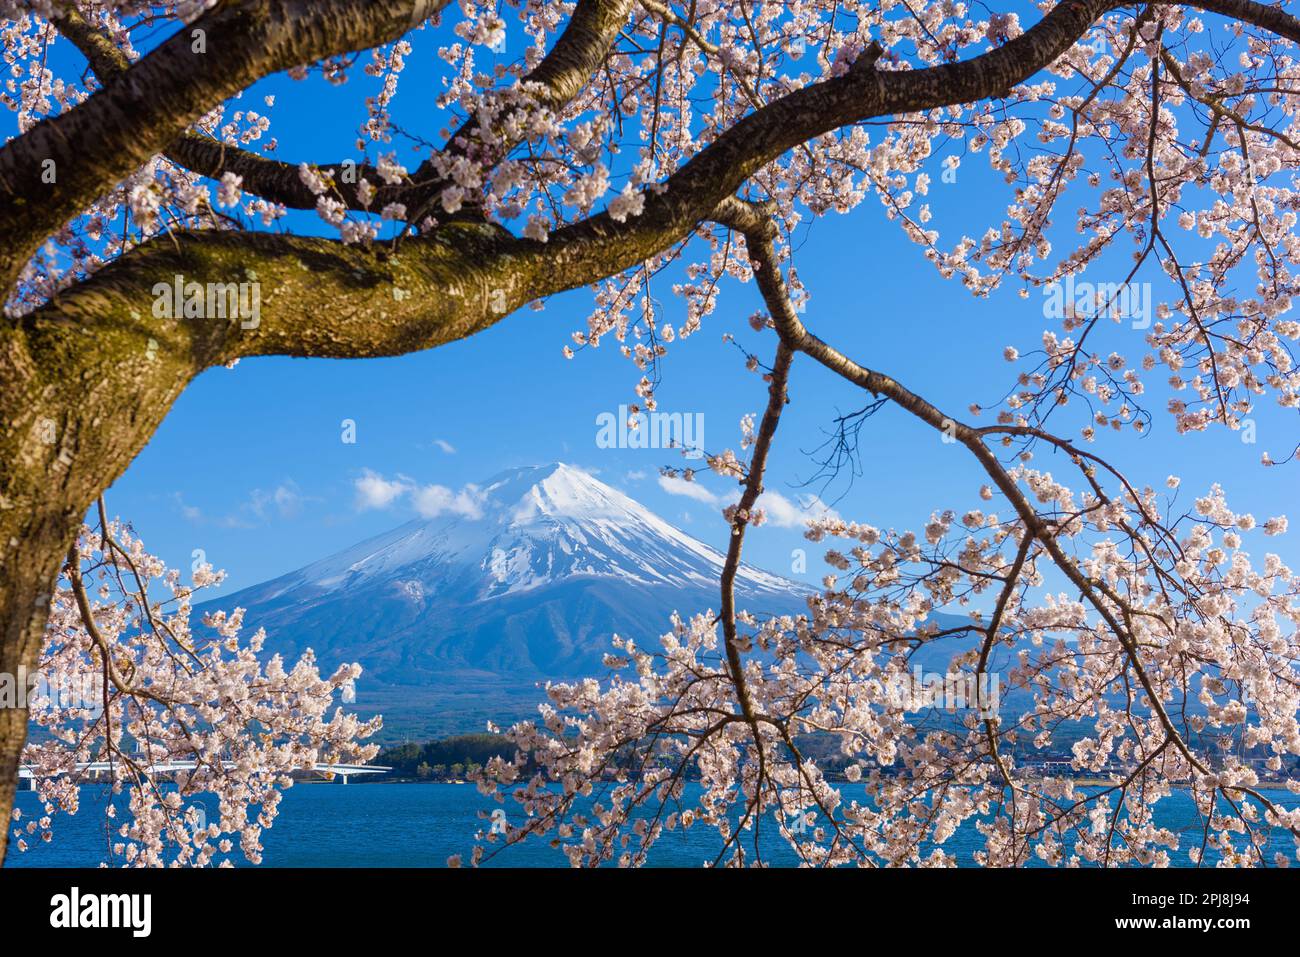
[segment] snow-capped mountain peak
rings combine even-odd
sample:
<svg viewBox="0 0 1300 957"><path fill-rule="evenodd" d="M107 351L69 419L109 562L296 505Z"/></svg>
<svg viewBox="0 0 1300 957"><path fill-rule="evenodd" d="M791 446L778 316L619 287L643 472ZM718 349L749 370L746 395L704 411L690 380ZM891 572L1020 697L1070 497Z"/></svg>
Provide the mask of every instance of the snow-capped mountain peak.
<svg viewBox="0 0 1300 957"><path fill-rule="evenodd" d="M521 525L547 518L581 519L606 514L612 514L640 508L635 502L581 470L562 462L544 466L513 469L496 476L483 489L484 499L503 505L513 503L514 508L509 514L510 523Z"/></svg>
<svg viewBox="0 0 1300 957"><path fill-rule="evenodd" d="M314 592L342 589L383 578L419 586L422 593L454 593L458 599L485 599L583 576L608 577L649 585L704 586L717 583L723 563L722 554L669 524L632 499L581 469L560 462L544 466L511 469L465 491L474 505L457 514L413 521L303 568L278 582L287 589L305 587ZM779 577L744 567L737 579L741 587L788 594L795 586Z"/></svg>

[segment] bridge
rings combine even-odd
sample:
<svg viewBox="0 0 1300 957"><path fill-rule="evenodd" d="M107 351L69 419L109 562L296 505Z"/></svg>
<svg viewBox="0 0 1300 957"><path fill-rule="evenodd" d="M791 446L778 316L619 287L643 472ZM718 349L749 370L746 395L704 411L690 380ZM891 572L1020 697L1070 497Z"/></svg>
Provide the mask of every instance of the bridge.
<svg viewBox="0 0 1300 957"><path fill-rule="evenodd" d="M339 779L346 785L349 777L387 773L392 767L370 765L316 763L311 773L318 774L328 780ZM78 774L87 777L93 782L122 769L122 764L99 761L79 763L75 769ZM198 764L193 761L169 761L145 766L142 770L152 775L164 775L184 771L193 771ZM28 788L35 791L37 778L30 766L19 766L19 781L30 781ZM66 774L65 770L56 772L56 776Z"/></svg>

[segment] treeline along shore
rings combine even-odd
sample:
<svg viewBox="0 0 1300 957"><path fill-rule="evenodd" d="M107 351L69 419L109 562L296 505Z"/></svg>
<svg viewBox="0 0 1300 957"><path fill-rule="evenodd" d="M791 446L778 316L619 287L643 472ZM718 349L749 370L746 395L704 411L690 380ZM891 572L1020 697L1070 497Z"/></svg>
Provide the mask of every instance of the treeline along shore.
<svg viewBox="0 0 1300 957"><path fill-rule="evenodd" d="M463 781L495 756L508 760L513 758L516 748L505 736L491 733L468 733L423 742L408 742L387 747L374 759L374 763L393 768L388 774L357 778L357 783L394 782L442 782ZM1067 747L1048 753L1034 751L1014 755L1016 768L1032 777L1072 777L1081 785L1106 784L1113 775L1122 775L1131 769L1118 765L1100 771L1080 772L1070 768L1071 755ZM815 761L829 780L843 781L846 761L833 734L812 734L798 738L801 755ZM1294 759L1277 771L1265 769L1261 756L1248 755L1243 760L1255 765L1260 774L1260 787L1273 786L1278 780L1296 772ZM1067 746L1076 737L1068 729L1061 732ZM629 750L628 767L641 761ZM697 776L688 770L687 780ZM532 771L531 764L525 767L525 774ZM1081 733L1086 730L1081 726L1076 730Z"/></svg>

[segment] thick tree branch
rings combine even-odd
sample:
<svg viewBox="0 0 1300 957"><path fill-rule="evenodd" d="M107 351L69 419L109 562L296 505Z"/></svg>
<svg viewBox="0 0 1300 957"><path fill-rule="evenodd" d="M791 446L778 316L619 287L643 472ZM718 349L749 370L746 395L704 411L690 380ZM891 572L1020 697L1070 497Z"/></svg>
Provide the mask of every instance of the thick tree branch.
<svg viewBox="0 0 1300 957"><path fill-rule="evenodd" d="M125 71L106 81L102 89L71 110L43 122L0 149L0 231L6 239L0 249L0 280L11 289L20 269L37 247L102 193L170 145L202 114L263 76L330 55L364 49L396 39L438 11L448 0L261 0L255 3L221 3ZM48 182L48 161L54 163L54 182Z"/></svg>
<svg viewBox="0 0 1300 957"><path fill-rule="evenodd" d="M1213 13L1253 25L1300 44L1300 20L1279 6L1268 5L1250 0L1192 0L1183 4L1206 12ZM1172 5L1176 0L1157 0L1162 5Z"/></svg>
<svg viewBox="0 0 1300 957"><path fill-rule="evenodd" d="M198 133L186 131L164 151L169 160L193 172L217 180L228 172L241 177L244 190L272 202L296 209L310 209L316 205L317 196L302 182L297 165L268 158L251 151L232 146ZM411 190L410 184L387 185L373 166L356 162L348 172L342 162L313 166L332 180L338 196L351 210L379 210L389 203L405 201ZM85 56L102 83L126 72L132 64L106 32L92 24L73 7L54 16L52 22ZM363 178L376 189L368 206L358 197L358 186Z"/></svg>
<svg viewBox="0 0 1300 957"><path fill-rule="evenodd" d="M856 70L795 92L744 118L667 180L664 191L647 195L644 214L619 224L604 213L556 232L546 244L511 238L503 230L484 228L442 230L421 246L403 248L401 260L419 270L430 255L438 264L420 285L424 294L414 301L387 302L393 291L378 284L328 277L325 272L343 267L346 276L365 275L376 261L369 254L322 241L264 237L251 244L243 257L230 239L180 234L179 268L192 255L199 259L188 268L171 270L201 281L230 282L233 270L266 268L265 257L298 257L297 246L307 246L321 298L346 290L349 305L326 313L299 307L299 313L313 313L310 326L279 325L271 318L258 334L242 338L242 349L300 355L363 356L431 346L481 328L528 300L594 282L636 264L684 237L729 198L750 174L791 146L848 123L885 113L910 112L1002 94L1062 54L1110 4L1112 0L1064 0L1034 27L995 50L968 61L915 71ZM146 313L160 272L155 264L171 255L153 243L128 254L82 289L76 289L43 312L65 323L80 315L93 322L94 311L80 308L79 301L95 301L110 285L123 304ZM264 277L271 300L312 294L287 275ZM457 275L461 267L493 279L475 290ZM364 288L379 298L368 303L355 297ZM205 354L204 362L226 361L218 351ZM215 263L202 260L212 250L222 250ZM467 312L455 318L449 310L468 304ZM397 258L382 268L397 269ZM322 314L340 317L321 323ZM361 318L368 308L379 313ZM383 335L368 333L373 324ZM451 247L467 240L464 250Z"/></svg>

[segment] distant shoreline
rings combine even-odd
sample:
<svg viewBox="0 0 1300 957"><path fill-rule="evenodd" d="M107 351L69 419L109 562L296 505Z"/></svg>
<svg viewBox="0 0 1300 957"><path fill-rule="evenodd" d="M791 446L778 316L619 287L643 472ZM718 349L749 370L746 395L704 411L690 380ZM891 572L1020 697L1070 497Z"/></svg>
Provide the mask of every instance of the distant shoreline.
<svg viewBox="0 0 1300 957"><path fill-rule="evenodd" d="M436 779L405 776L372 776L352 783L443 784L474 785L475 782L462 779ZM1114 780L1096 777L1067 778L1077 787L1107 787L1118 786L1119 782ZM1291 793L1283 782L1269 781L1251 785L1258 790L1273 790ZM826 775L826 780L834 785L861 784L865 782L850 782L842 776ZM1046 778L1025 778L1019 783L1031 785L1041 785ZM1172 786L1177 790L1190 790L1190 785L1180 783ZM311 783L331 783L325 781Z"/></svg>
<svg viewBox="0 0 1300 957"><path fill-rule="evenodd" d="M1076 778L1069 778L1075 785L1086 787L1097 787L1116 786L1118 782L1107 778L1089 777L1078 777ZM1255 783L1252 788L1260 790L1288 790L1284 782L1273 781ZM1179 783L1172 786L1178 789L1187 790L1191 786L1185 783ZM1025 779L1030 783L1040 783L1045 780L1043 777Z"/></svg>

